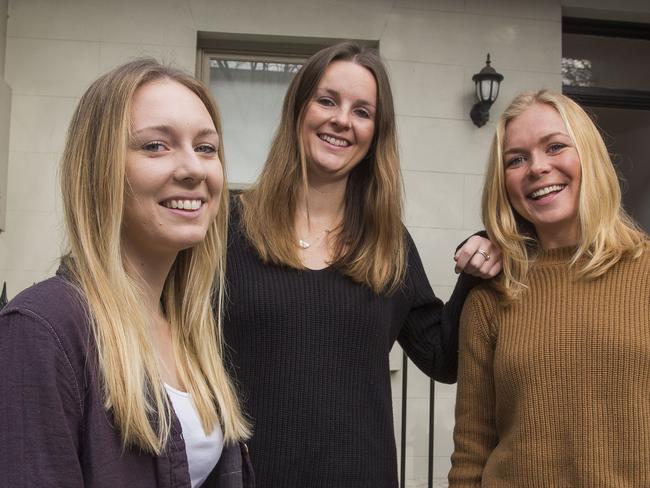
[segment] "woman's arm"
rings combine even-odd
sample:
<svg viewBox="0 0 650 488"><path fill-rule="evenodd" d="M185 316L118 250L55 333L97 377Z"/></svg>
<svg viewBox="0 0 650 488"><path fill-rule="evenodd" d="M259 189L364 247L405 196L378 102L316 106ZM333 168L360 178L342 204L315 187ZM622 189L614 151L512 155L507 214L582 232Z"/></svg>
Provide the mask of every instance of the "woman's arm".
<svg viewBox="0 0 650 488"><path fill-rule="evenodd" d="M498 441L495 417L495 395L493 369L494 351L496 339L491 327L495 300L484 290L476 290L468 299L464 307L461 318L459 346L459 363L454 436L455 449L452 455L452 468L449 474L450 488L480 487L484 468L488 458Z"/></svg>
<svg viewBox="0 0 650 488"><path fill-rule="evenodd" d="M84 486L79 457L80 427L82 415L81 393L79 384L60 342L50 325L40 317L27 311L5 311L0 317L0 429L2 440L0 451L0 486L9 486L17 488L29 488L38 486L75 488Z"/></svg>
<svg viewBox="0 0 650 488"><path fill-rule="evenodd" d="M440 382L451 383L456 382L458 354L458 326L464 302L472 288L483 281L482 279L462 273L459 277L451 297L446 304L434 295L428 280L418 253L411 237L407 233L408 267L405 283L411 299L410 308L398 337L398 341L411 360L427 375Z"/></svg>

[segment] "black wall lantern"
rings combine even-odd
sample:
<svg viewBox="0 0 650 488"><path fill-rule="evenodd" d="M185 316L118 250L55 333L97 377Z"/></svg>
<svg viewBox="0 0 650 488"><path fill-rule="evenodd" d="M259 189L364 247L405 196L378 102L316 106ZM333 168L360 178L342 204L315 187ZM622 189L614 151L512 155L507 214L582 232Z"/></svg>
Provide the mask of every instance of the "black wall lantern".
<svg viewBox="0 0 650 488"><path fill-rule="evenodd" d="M475 83L477 97L479 101L473 106L470 112L470 116L474 124L478 127L483 126L489 119L489 110L492 104L496 101L499 91L500 84L504 77L496 71L491 66L490 54L488 53L485 67L478 73L474 75L472 79Z"/></svg>

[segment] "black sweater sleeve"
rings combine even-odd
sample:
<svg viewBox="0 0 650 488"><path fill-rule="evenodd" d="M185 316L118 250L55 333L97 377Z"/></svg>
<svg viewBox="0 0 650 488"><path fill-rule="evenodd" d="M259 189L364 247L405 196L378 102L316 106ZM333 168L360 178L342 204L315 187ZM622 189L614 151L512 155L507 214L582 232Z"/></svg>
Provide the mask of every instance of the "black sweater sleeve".
<svg viewBox="0 0 650 488"><path fill-rule="evenodd" d="M426 374L437 381L451 383L456 382L458 362L458 326L463 305L471 289L482 280L461 273L449 301L445 304L434 294L427 278L419 255L411 238L407 233L409 254L407 275L405 283L412 298L411 307L397 340L411 360Z"/></svg>

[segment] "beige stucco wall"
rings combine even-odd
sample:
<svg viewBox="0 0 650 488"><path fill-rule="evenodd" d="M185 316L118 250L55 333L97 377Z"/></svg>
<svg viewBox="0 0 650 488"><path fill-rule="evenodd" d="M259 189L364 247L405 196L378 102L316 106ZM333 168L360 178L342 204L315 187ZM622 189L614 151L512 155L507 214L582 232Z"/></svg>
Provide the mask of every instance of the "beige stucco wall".
<svg viewBox="0 0 650 488"><path fill-rule="evenodd" d="M499 100L492 109L493 119L517 91L544 87L561 89L561 7L557 0L110 0L10 0L6 40L5 77L13 93L10 124L6 232L0 234L0 280L8 281L10 295L55 271L62 241L61 207L57 186L57 163L62 149L65 131L77 99L95 76L135 56L149 54L194 72L196 55L196 31L307 36L379 40L381 53L389 66L396 102L407 200L406 221L416 241L435 292L447 299L455 280L451 259L456 243L481 226L478 211L483 168L494 124L477 129L467 117L473 101L472 75L483 67L487 51L491 53L494 67L505 76ZM428 380L412 367L409 374L409 425L407 430L408 486L426 486ZM441 386L437 389L436 412L435 474L443 479L449 467L455 387ZM400 414L401 371L393 374L396 420ZM616 10L622 2L600 1L597 9ZM0 119L0 190L1 184L3 126ZM592 2L565 1L577 10ZM0 115L6 90L0 77ZM634 2L630 10L643 11L645 1ZM3 10L6 0L0 2L0 16ZM0 35L1 49L6 36Z"/></svg>
<svg viewBox="0 0 650 488"><path fill-rule="evenodd" d="M0 233L5 227L5 221L7 198L8 143L9 145L10 118L11 98L11 90L5 79L4 73L6 44L6 36L8 5L8 0L0 0Z"/></svg>

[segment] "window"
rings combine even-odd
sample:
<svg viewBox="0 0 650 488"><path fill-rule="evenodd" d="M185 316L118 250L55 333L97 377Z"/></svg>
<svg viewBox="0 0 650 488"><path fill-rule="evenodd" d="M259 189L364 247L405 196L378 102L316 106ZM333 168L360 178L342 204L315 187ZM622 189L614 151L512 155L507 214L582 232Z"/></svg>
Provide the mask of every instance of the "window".
<svg viewBox="0 0 650 488"><path fill-rule="evenodd" d="M284 95L293 77L302 65L300 59L284 59L267 57L241 56L210 54L208 58L209 70L209 86L219 105L223 122L223 137L225 142L227 170L231 182L235 185L244 185L252 183L260 172L265 161L275 129L279 123Z"/></svg>
<svg viewBox="0 0 650 488"><path fill-rule="evenodd" d="M646 60L650 58L650 24L646 24L565 17L563 21L562 63L563 91L587 109L600 129L619 175L625 208L646 231L650 230L650 144L650 66Z"/></svg>

